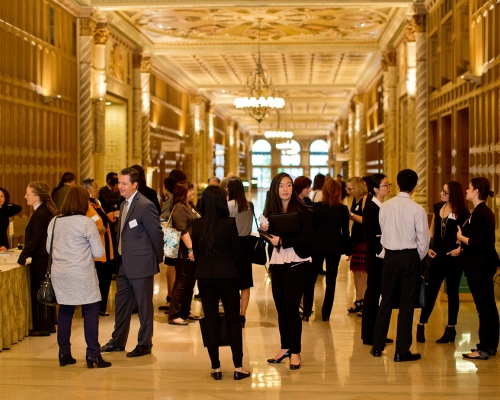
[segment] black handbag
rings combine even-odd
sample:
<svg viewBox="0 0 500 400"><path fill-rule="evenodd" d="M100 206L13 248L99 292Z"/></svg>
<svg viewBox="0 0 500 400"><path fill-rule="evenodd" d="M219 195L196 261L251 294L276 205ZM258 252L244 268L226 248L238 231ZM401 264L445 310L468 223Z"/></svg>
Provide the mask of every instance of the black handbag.
<svg viewBox="0 0 500 400"><path fill-rule="evenodd" d="M218 318L219 325L218 336L218 346L229 346L229 334L225 317L224 315L219 315ZM206 328L206 322L204 317L199 320L204 347L207 347Z"/></svg>
<svg viewBox="0 0 500 400"><path fill-rule="evenodd" d="M260 265L267 265L267 257L266 244L264 240L261 236L257 237L249 234L248 238L250 245L252 249L252 263ZM258 222L255 216L253 204L251 204L253 214L257 227L259 226Z"/></svg>
<svg viewBox="0 0 500 400"><path fill-rule="evenodd" d="M414 308L425 308L427 305L427 301L428 293L427 295L428 287L428 271L432 262L432 258L425 256L422 262L422 271L421 275L418 280L417 285L415 303ZM400 288L398 287L395 291L393 301L393 309L398 309L399 307Z"/></svg>
<svg viewBox="0 0 500 400"><path fill-rule="evenodd" d="M41 303L47 306L56 306L57 302L54 290L51 281L51 273L52 255L52 251L54 235L54 230L57 218L57 216L54 220L48 260L47 272L45 278L42 282L37 294L37 300Z"/></svg>

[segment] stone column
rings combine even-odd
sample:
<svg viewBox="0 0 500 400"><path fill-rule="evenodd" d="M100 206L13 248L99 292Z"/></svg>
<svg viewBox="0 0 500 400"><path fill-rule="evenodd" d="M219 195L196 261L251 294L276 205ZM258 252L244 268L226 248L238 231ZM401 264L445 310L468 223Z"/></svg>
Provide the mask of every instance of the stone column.
<svg viewBox="0 0 500 400"><path fill-rule="evenodd" d="M150 78L151 60L149 56L145 56L141 54L134 54L133 57L133 140L132 157L145 169L151 165L150 142Z"/></svg>
<svg viewBox="0 0 500 400"><path fill-rule="evenodd" d="M397 69L396 64L397 56L394 48L389 48L383 54L382 66L383 70L383 104L384 126L384 160L383 171L388 177L390 181L395 181L398 173L398 167L396 145L397 141L396 132L396 100L397 94L396 90L397 82Z"/></svg>
<svg viewBox="0 0 500 400"><path fill-rule="evenodd" d="M406 43L406 51L407 55L406 64L407 109L407 115L402 118L406 126L406 140L400 140L407 143L407 148L401 150L406 151L402 158L405 162L400 167L404 167L416 170L415 137L416 137L415 126L415 95L416 73L416 54L415 31L415 25L413 17L405 26L404 39Z"/></svg>
<svg viewBox="0 0 500 400"><path fill-rule="evenodd" d="M204 161L206 173L206 176L202 179L206 180L215 175L214 166L214 144L215 140L214 123L215 116L213 106L211 106L206 114L207 131L205 143Z"/></svg>
<svg viewBox="0 0 500 400"><path fill-rule="evenodd" d="M355 153L356 157L354 165L354 171L355 176L362 177L366 175L366 125L365 106L362 95L357 95L354 97L355 105L355 113L354 136Z"/></svg>
<svg viewBox="0 0 500 400"><path fill-rule="evenodd" d="M228 139L226 142L226 152L227 156L225 165L226 173L232 172L233 174L238 175L239 163L238 142L236 142L236 136L237 128L235 131L234 121L231 120L227 127L226 134Z"/></svg>
<svg viewBox="0 0 500 400"><path fill-rule="evenodd" d="M91 109L92 105L91 100L91 53L92 37L95 24L91 18L88 17L79 19L79 52L78 56L79 70L79 147L80 151L79 156L79 176L80 180L93 176L92 159L93 146L92 123L91 117L92 115Z"/></svg>
<svg viewBox="0 0 500 400"><path fill-rule="evenodd" d="M203 168L200 162L201 150L201 141L205 138L201 134L201 109L200 98L196 96L191 100L189 108L190 121L189 124L189 144L193 151L189 158L189 164L190 178L195 186L200 187L200 184L204 182Z"/></svg>
<svg viewBox="0 0 500 400"><path fill-rule="evenodd" d="M355 118L355 114L351 106L348 115L348 132L347 132L349 140L349 155L348 174L349 174L348 178L356 177L356 158L357 154L356 153L355 132L354 128Z"/></svg>
<svg viewBox="0 0 500 400"><path fill-rule="evenodd" d="M428 177L428 170L427 166L428 154L428 88L427 65L427 36L425 26L425 15L421 14L414 15L416 30L415 34L417 50L416 51L416 115L415 142L416 164L416 171L419 177L419 184L415 196L415 201L422 205L427 209Z"/></svg>
<svg viewBox="0 0 500 400"><path fill-rule="evenodd" d="M94 35L94 44L93 59L91 73L93 110L94 132L93 131L94 146L93 150L94 156L94 174L93 178L101 181L105 175L104 167L105 147L105 114L106 108L105 101L105 97L107 89L106 78L106 43L109 33L105 23L98 23Z"/></svg>

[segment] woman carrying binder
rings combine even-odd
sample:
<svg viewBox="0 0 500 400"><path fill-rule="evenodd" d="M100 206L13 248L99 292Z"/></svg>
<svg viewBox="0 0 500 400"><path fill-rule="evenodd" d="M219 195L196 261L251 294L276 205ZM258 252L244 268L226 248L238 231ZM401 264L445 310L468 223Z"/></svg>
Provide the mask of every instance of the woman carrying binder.
<svg viewBox="0 0 500 400"><path fill-rule="evenodd" d="M294 193L292 179L287 173L280 173L273 178L264 212L264 216L268 219L268 223L260 223L260 229L270 234L268 240L274 247L270 258L273 296L278 315L278 320L281 342L281 348L274 358L268 359L268 363L277 364L286 358L290 358L290 369L295 370L300 369L300 362L302 324L299 312L300 302L308 276L311 260L311 247L313 239L312 213L301 204Z"/></svg>

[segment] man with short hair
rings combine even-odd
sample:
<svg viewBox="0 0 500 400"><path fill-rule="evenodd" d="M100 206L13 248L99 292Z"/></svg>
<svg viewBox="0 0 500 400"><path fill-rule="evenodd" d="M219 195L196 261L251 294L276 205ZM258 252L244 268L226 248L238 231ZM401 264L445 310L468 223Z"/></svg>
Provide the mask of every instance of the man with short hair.
<svg viewBox="0 0 500 400"><path fill-rule="evenodd" d="M153 291L154 275L159 273L159 266L163 258L163 235L157 210L153 203L144 196L138 192L139 172L133 168L125 168L120 173L118 186L121 194L126 200L121 204L117 236L119 260L119 268L116 280L116 304L115 325L111 340L101 348L101 352L124 351L128 337L134 296L137 300L140 325L137 345L133 351L127 354L127 357L138 357L151 353L153 330Z"/></svg>
<svg viewBox="0 0 500 400"><path fill-rule="evenodd" d="M119 207L120 199L121 195L118 189L118 174L114 172L109 172L106 177L106 185L100 188L99 196L99 200L103 208L106 213L117 211Z"/></svg>
<svg viewBox="0 0 500 400"><path fill-rule="evenodd" d="M214 176L208 179L208 185L219 186L220 186L221 182L221 180L216 176Z"/></svg>
<svg viewBox="0 0 500 400"><path fill-rule="evenodd" d="M390 322L394 297L399 293L399 308L396 347L394 361L398 362L407 361L415 361L421 358L420 353L412 354L409 349L412 343L412 330L414 307L416 301L417 289L422 267L421 261L427 253L430 238L426 210L410 198L417 186L418 176L412 169L406 169L398 172L397 183L401 191L397 196L384 202L380 209L381 244L385 250L381 287L382 299L375 324L372 353L373 357L380 357L384 348Z"/></svg>

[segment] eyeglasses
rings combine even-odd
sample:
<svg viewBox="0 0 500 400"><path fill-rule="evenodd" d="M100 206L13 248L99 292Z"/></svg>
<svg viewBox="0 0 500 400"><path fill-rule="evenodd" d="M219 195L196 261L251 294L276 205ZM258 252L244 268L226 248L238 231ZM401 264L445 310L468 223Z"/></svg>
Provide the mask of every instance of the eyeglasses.
<svg viewBox="0 0 500 400"><path fill-rule="evenodd" d="M389 183L385 185L380 185L379 188L386 187L392 188L391 187L393 186L391 185L393 184Z"/></svg>
<svg viewBox="0 0 500 400"><path fill-rule="evenodd" d="M445 195L449 195L450 193L450 192L443 190L440 192L443 193Z"/></svg>

